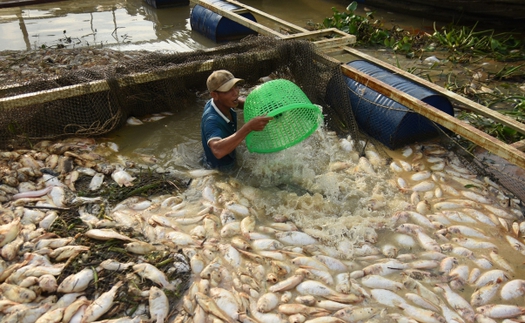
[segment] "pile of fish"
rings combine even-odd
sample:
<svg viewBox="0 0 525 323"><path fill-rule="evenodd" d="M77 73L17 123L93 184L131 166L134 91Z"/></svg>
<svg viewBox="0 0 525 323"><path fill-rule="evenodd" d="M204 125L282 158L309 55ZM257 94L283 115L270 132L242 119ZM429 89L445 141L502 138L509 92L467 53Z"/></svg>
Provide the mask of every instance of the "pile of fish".
<svg viewBox="0 0 525 323"><path fill-rule="evenodd" d="M40 151L18 152L18 156L3 154L4 166L17 171L9 175L19 180L17 185L0 187L5 192L0 231L1 261L0 278L2 297L0 304L1 322L208 322L424 322L523 322L525 318L525 279L522 268L525 257L525 224L519 201L504 194L502 188L488 178L481 179L467 169L455 155L436 144L416 145L391 153L393 161L387 165L370 144L365 156L354 155L352 140L329 137L341 152L355 157L344 160L333 160L308 193L282 195L270 188L252 186L228 175L206 170L187 172L193 180L185 194L130 198L114 206L100 218L101 200L77 197L74 193L74 172L89 173L94 178L102 172L107 178L118 171L128 174L121 185L133 185L134 177L117 165L105 165L86 152L72 151L87 143L72 143L57 160L70 159L70 168L67 162L49 163L51 145L46 146L47 156ZM315 203L330 203L329 198L313 191L322 187L321 180L347 177L364 181L373 178L382 181L382 187L401 199L396 209L387 209L388 201L368 198L377 192L363 192L370 214L382 208L385 216L369 220L357 238L337 237L337 244L322 235L323 228L304 227L304 221L295 221L295 213L330 212ZM59 220L61 209L80 204L79 217L89 228L81 235L97 241L120 240L127 253L138 255L132 263L111 259L82 268L66 277L61 276L62 269L90 252L77 239L49 237L53 222ZM91 295L82 294L106 271L122 272L121 281ZM160 251L171 253L172 265L161 270L147 262L147 254ZM136 295L143 302L133 311L122 306L121 298L127 293ZM283 195L291 212L278 212L273 203ZM191 280L172 279L172 273L191 269ZM152 283L137 289L137 277ZM49 168L60 176L50 178L42 168ZM185 289L181 299L168 296ZM345 190L325 185L326 190ZM27 180L21 180L20 174L29 174ZM352 196L341 194L341 200ZM353 216L341 213L339 218ZM56 209L45 210L45 205Z"/></svg>

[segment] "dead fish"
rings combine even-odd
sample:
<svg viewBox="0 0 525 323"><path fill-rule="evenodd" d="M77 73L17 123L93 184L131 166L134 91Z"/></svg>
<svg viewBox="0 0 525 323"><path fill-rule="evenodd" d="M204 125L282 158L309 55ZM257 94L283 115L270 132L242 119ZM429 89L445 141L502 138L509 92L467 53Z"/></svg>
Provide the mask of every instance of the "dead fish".
<svg viewBox="0 0 525 323"><path fill-rule="evenodd" d="M95 191L99 190L103 183L105 178L104 176L105 176L104 174L100 173L97 172L92 178L89 185L89 190L91 191Z"/></svg>
<svg viewBox="0 0 525 323"><path fill-rule="evenodd" d="M404 303L406 304L399 304L397 307L401 308L406 316L415 319L419 322L428 323L445 323L447 322L444 317L432 311L417 307L411 305Z"/></svg>
<svg viewBox="0 0 525 323"><path fill-rule="evenodd" d="M123 271L136 264L132 262L124 263L119 262L113 259L107 259L105 260L99 264L99 268L100 267L106 270L115 271Z"/></svg>
<svg viewBox="0 0 525 323"><path fill-rule="evenodd" d="M2 247L14 240L15 240L19 233L21 229L21 227L20 223L21 219L17 218L11 222L0 226L0 247Z"/></svg>
<svg viewBox="0 0 525 323"><path fill-rule="evenodd" d="M278 240L289 245L302 246L306 245L315 244L318 242L315 238L303 232L299 231L290 231L286 232L278 233L275 236Z"/></svg>
<svg viewBox="0 0 525 323"><path fill-rule="evenodd" d="M123 186L130 187L128 186L133 186L133 181L137 178L132 176L127 172L121 169L119 170L115 170L111 175L112 179L121 187Z"/></svg>
<svg viewBox="0 0 525 323"><path fill-rule="evenodd" d="M75 256L84 251L88 251L90 247L84 246L65 246L57 248L50 253L49 254L50 257L55 259L55 261L61 261L67 259L68 259L73 256Z"/></svg>
<svg viewBox="0 0 525 323"><path fill-rule="evenodd" d="M296 274L294 275L289 277L279 282L274 285L269 287L268 290L271 292L280 292L290 290L294 288L304 280L305 276L302 274Z"/></svg>
<svg viewBox="0 0 525 323"><path fill-rule="evenodd" d="M214 287L210 289L210 295L217 305L220 308L230 317L235 320L239 320L239 315L242 310L248 304L243 304L243 300L241 299L240 295L236 295L237 293L218 287Z"/></svg>
<svg viewBox="0 0 525 323"><path fill-rule="evenodd" d="M476 290L471 296L471 305L476 307L480 306L485 305L490 302L497 293L501 284L501 280L496 280Z"/></svg>
<svg viewBox="0 0 525 323"><path fill-rule="evenodd" d="M218 174L218 171L216 170L201 169L197 169L193 170L187 171L191 178L197 178L204 177L216 174Z"/></svg>
<svg viewBox="0 0 525 323"><path fill-rule="evenodd" d="M503 286L500 292L501 298L506 301L520 297L522 297L525 293L525 280L521 279L515 279L506 283Z"/></svg>
<svg viewBox="0 0 525 323"><path fill-rule="evenodd" d="M0 291L2 292L2 296L14 302L21 303L29 303L35 300L37 296L35 292L30 289L17 286L12 284L2 283L0 286Z"/></svg>
<svg viewBox="0 0 525 323"><path fill-rule="evenodd" d="M236 214L241 216L246 217L250 215L250 213L249 209L245 206L241 204L232 201L225 203L225 208L231 211Z"/></svg>
<svg viewBox="0 0 525 323"><path fill-rule="evenodd" d="M362 298L356 295L352 294L345 294L339 293L325 285L319 282L312 280L307 280L302 282L296 286L296 291L302 295L308 295L321 296L328 299L339 302L346 303L354 303L362 301Z"/></svg>
<svg viewBox="0 0 525 323"><path fill-rule="evenodd" d="M402 283L398 282L392 280L379 275L368 275L364 277L363 277L361 281L362 285L363 285L369 288L376 288L385 289L389 290L396 291L403 289L404 289L404 285Z"/></svg>
<svg viewBox="0 0 525 323"><path fill-rule="evenodd" d="M113 304L114 299L116 295L118 288L123 285L123 281L118 281L110 290L102 294L87 307L81 322L86 323L95 321L109 310Z"/></svg>
<svg viewBox="0 0 525 323"><path fill-rule="evenodd" d="M475 314L474 310L468 301L467 301L461 296L453 291L448 285L443 283L444 284L436 284L436 286L440 288L444 293L444 296L449 305L453 308L457 310L460 315L466 320L473 323Z"/></svg>
<svg viewBox="0 0 525 323"><path fill-rule="evenodd" d="M58 323L62 321L62 319L65 308L56 308L54 309L49 311L44 314L37 319L35 323Z"/></svg>
<svg viewBox="0 0 525 323"><path fill-rule="evenodd" d="M164 273L154 266L148 263L137 264L133 265L133 269L135 273L144 278L146 278L159 285L169 290L175 290L176 286L170 283Z"/></svg>
<svg viewBox="0 0 525 323"><path fill-rule="evenodd" d="M216 316L222 320L228 323L235 323L236 321L225 313L213 300L213 299L200 292L195 293L195 298L197 302L204 311L210 314L212 314Z"/></svg>
<svg viewBox="0 0 525 323"><path fill-rule="evenodd" d="M124 235L120 234L115 231L111 229L91 229L91 230L86 231L85 236L96 240L100 240L104 241L114 239L132 242L136 240Z"/></svg>
<svg viewBox="0 0 525 323"><path fill-rule="evenodd" d="M80 308L85 306L87 309L87 307L91 302L84 296L82 296L69 305L64 307L63 317L62 321L65 322L72 322L72 319L74 315L78 312Z"/></svg>
<svg viewBox="0 0 525 323"><path fill-rule="evenodd" d="M137 118L132 116L133 117L129 117L126 121L126 125L127 124L132 126L141 125L144 123L139 119Z"/></svg>
<svg viewBox="0 0 525 323"><path fill-rule="evenodd" d="M44 188L39 190L33 191L21 192L16 194L12 196L11 200L16 200L24 198L35 198L43 196L47 194L52 190L53 186L48 186Z"/></svg>
<svg viewBox="0 0 525 323"><path fill-rule="evenodd" d="M407 304L405 299L398 295L398 294L386 289L372 289L371 292L372 298L379 303L386 306L393 307L397 306L400 304Z"/></svg>
<svg viewBox="0 0 525 323"><path fill-rule="evenodd" d="M292 315L301 313L308 316L318 316L316 317L328 316L330 313L326 309L320 308L317 306L310 306L303 304L293 303L291 304L283 304L278 306L278 312L287 315ZM347 308L349 304L345 304Z"/></svg>
<svg viewBox="0 0 525 323"><path fill-rule="evenodd" d="M270 292L262 295L261 295L257 301L257 310L262 313L267 313L273 310L279 305L280 299L278 295L272 292Z"/></svg>
<svg viewBox="0 0 525 323"><path fill-rule="evenodd" d="M131 242L124 245L126 251L136 254L144 255L156 250L158 249L153 245L149 243L142 241L133 241L135 242Z"/></svg>
<svg viewBox="0 0 525 323"><path fill-rule="evenodd" d="M476 308L476 311L482 314L491 318L498 319L511 318L520 315L525 314L525 307L515 306L516 305L496 304L490 304L482 306Z"/></svg>
<svg viewBox="0 0 525 323"><path fill-rule="evenodd" d="M151 286L149 294L149 304L150 318L157 323L164 323L168 316L169 308L169 303L168 299L166 295L162 290L155 286Z"/></svg>
<svg viewBox="0 0 525 323"><path fill-rule="evenodd" d="M345 322L363 322L369 319L378 314L380 310L379 308L369 307L358 308L352 307L346 307L348 308L341 309L337 311L332 315L335 317L341 319Z"/></svg>
<svg viewBox="0 0 525 323"><path fill-rule="evenodd" d="M89 284L94 278L94 269L90 268L85 268L77 273L69 276L65 278L57 288L57 292L62 293L75 293L83 291L87 288Z"/></svg>

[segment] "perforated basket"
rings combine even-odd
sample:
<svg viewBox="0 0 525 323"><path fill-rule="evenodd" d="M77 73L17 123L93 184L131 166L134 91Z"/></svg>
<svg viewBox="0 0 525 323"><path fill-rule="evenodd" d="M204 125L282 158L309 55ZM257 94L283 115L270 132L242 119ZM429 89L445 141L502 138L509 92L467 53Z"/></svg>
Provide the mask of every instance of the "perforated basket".
<svg viewBox="0 0 525 323"><path fill-rule="evenodd" d="M247 97L244 108L244 118L246 122L258 116L266 115L274 118L265 128L263 131L256 131L252 132L247 136L246 141L247 148L250 152L265 153L270 153L279 151L290 147L301 142L313 133L322 121L323 117L320 107L312 104L304 92L296 85L292 82L284 79L277 79L263 84L254 89Z"/></svg>

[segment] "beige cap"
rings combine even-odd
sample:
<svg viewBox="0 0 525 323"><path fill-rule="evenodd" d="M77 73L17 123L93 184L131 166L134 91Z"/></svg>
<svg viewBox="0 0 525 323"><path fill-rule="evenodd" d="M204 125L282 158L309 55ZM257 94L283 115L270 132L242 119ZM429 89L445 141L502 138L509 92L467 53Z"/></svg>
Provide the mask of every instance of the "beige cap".
<svg viewBox="0 0 525 323"><path fill-rule="evenodd" d="M213 91L222 92L227 92L238 82L244 80L239 78L235 78L233 74L226 70L217 70L210 75L207 80L207 87L209 92L215 92Z"/></svg>

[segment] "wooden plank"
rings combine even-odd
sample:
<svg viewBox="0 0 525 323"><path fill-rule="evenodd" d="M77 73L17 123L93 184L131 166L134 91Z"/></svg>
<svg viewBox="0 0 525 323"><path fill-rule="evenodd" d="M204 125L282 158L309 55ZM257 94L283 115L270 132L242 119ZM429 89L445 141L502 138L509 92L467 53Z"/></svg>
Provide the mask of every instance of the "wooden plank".
<svg viewBox="0 0 525 323"><path fill-rule="evenodd" d="M522 141L515 142L511 144L511 146L521 151L525 151L525 140L520 140Z"/></svg>
<svg viewBox="0 0 525 323"><path fill-rule="evenodd" d="M345 46L349 45L354 44L356 40L355 36L343 32L335 28L331 28L327 29L312 31L308 31L303 33L284 36L283 39L299 39L312 40L316 44L318 48L324 51L330 48ZM319 40L314 40L317 38L322 38Z"/></svg>
<svg viewBox="0 0 525 323"><path fill-rule="evenodd" d="M465 105L464 110L472 111L492 119L517 131L522 134L525 134L525 125L511 118L501 114L482 105L474 102L453 92L447 90L433 83L423 79L417 76L402 70L390 64L384 62L371 56L349 47L344 47L343 50L353 55L374 63L382 67L422 85L427 87L437 92L446 96L452 100Z"/></svg>
<svg viewBox="0 0 525 323"><path fill-rule="evenodd" d="M296 25L284 20L280 19L265 12L244 4L234 0L224 0L227 2L238 6L248 10L251 12L266 18L283 26L285 26L289 28L298 32L307 32L308 30L302 27Z"/></svg>
<svg viewBox="0 0 525 323"><path fill-rule="evenodd" d="M452 116L424 102L396 89L389 85L381 81L374 78L367 74L347 65L341 65L341 69L343 74L364 85L388 97L448 129L473 142L489 151L522 168L525 169L525 154L514 147L504 143L495 138Z"/></svg>
<svg viewBox="0 0 525 323"><path fill-rule="evenodd" d="M355 37L350 35L350 37L342 37L326 39L315 41L313 42L320 50L325 51L335 47L351 45L351 44L355 44L356 39L355 38Z"/></svg>

